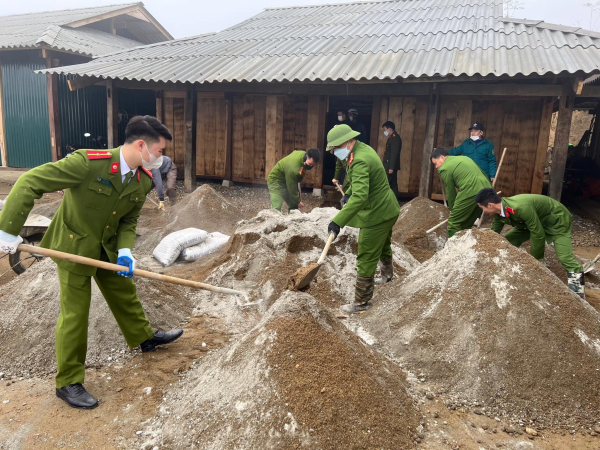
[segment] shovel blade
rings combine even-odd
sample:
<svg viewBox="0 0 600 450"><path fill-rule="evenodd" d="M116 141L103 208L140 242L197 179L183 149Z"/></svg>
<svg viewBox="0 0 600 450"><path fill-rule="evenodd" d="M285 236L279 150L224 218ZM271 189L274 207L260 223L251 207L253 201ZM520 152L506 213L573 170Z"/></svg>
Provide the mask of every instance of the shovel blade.
<svg viewBox="0 0 600 450"><path fill-rule="evenodd" d="M320 269L321 265L314 263L297 271L290 279L288 283L288 289L293 290L300 290L305 288L309 286L318 273Z"/></svg>

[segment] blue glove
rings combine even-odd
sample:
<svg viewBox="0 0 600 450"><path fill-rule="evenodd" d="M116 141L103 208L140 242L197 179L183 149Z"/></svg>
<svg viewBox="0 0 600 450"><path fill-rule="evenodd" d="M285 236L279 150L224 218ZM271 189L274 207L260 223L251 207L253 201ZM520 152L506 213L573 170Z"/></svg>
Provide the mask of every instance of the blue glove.
<svg viewBox="0 0 600 450"><path fill-rule="evenodd" d="M118 251L117 265L125 266L129 267L129 271L118 271L117 274L125 277L130 278L133 276L133 272L135 269L135 260L132 255L131 250L126 248L123 248Z"/></svg>

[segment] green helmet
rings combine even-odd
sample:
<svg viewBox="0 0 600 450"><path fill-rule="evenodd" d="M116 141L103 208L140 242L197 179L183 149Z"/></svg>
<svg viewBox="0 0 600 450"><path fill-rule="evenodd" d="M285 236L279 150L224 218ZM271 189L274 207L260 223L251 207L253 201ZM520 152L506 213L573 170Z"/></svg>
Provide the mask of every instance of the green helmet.
<svg viewBox="0 0 600 450"><path fill-rule="evenodd" d="M343 124L336 126L329 131L327 137L327 152L350 140L361 134L359 132L353 131L349 125Z"/></svg>

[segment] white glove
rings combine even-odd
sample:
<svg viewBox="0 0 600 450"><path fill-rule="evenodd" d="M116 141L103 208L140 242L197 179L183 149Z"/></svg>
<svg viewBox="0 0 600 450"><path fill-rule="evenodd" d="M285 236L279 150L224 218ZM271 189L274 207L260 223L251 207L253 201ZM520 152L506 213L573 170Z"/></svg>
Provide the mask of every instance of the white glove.
<svg viewBox="0 0 600 450"><path fill-rule="evenodd" d="M20 236L15 236L0 230L0 252L12 254L16 253L18 245L23 242L23 238Z"/></svg>
<svg viewBox="0 0 600 450"><path fill-rule="evenodd" d="M135 260L132 255L131 250L127 248L123 248L118 250L118 255L117 264L125 266L130 268L129 272L121 271L117 272L117 274L130 278L131 278L135 269Z"/></svg>

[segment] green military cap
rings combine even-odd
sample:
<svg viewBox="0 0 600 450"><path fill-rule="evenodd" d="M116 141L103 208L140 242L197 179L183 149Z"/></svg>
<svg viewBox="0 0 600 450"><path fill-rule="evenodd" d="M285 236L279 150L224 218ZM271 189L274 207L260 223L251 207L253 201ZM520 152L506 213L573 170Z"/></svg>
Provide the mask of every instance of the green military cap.
<svg viewBox="0 0 600 450"><path fill-rule="evenodd" d="M350 140L361 134L359 132L353 131L349 125L343 124L336 126L329 131L327 137L327 152Z"/></svg>

